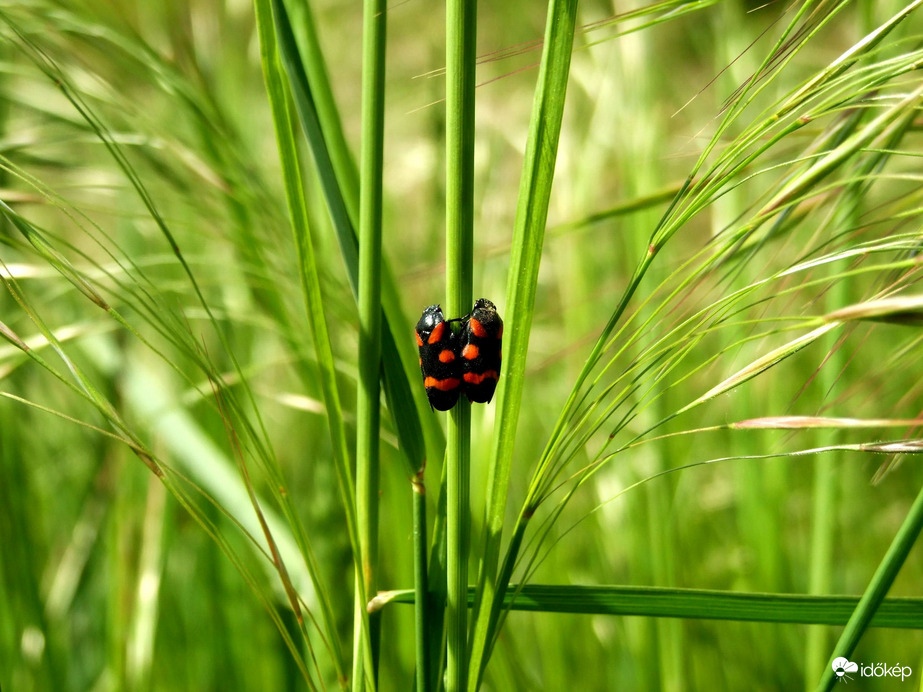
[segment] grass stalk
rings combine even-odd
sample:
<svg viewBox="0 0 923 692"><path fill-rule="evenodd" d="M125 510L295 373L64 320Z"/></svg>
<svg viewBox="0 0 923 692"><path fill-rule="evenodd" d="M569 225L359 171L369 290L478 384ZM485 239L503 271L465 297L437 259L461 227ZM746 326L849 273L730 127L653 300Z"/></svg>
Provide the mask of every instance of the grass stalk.
<svg viewBox="0 0 923 692"><path fill-rule="evenodd" d="M824 455L816 461L815 476L811 562L809 594L830 592L830 575L833 570L833 542L836 529L835 498L837 459L829 455ZM891 583L879 585L880 595L873 591L878 577L887 578L883 571L883 562L843 633L834 651L841 651L854 639L850 651L855 645L864 627L869 625ZM910 123L908 116L903 127L897 128L882 151L864 160L855 179L861 181L883 167L890 156L889 152L897 151ZM867 183L857 182L846 189L838 215L846 222L838 225L856 224L868 189ZM830 355L821 373L825 395L834 398L830 391L847 363L842 348L831 340ZM809 632L806 649L805 670L806 684L817 665L822 663L826 640L826 630L815 628ZM841 307L849 304L848 285L841 281L834 284L829 301L832 306ZM818 442L822 445L835 445L840 436L837 429L820 431ZM836 653L828 662L824 674L834 681L831 665L832 659L842 654ZM892 545L893 560L903 561ZM900 564L893 568L895 576ZM895 542L902 536L902 527ZM904 526L912 518L909 514ZM909 538L911 546L915 538ZM923 524L916 529L918 533Z"/></svg>
<svg viewBox="0 0 923 692"><path fill-rule="evenodd" d="M430 648L429 644L430 630L427 559L426 500L426 488L422 469L414 479L412 484L414 556L415 630L416 684L416 692L427 692L430 677Z"/></svg>
<svg viewBox="0 0 923 692"><path fill-rule="evenodd" d="M922 487L884 557L859 601L835 646L824 670L817 688L817 692L827 692L837 683L837 678L832 667L833 660L838 657L850 657L864 632L870 625L874 617L923 528L923 489Z"/></svg>
<svg viewBox="0 0 923 692"><path fill-rule="evenodd" d="M814 461L812 504L812 522L808 593L818 595L830 592L833 567L833 551L836 526L836 494L838 459L832 454L818 456ZM826 628L815 627L808 630L805 648L805 661L806 681L811 679L811 672L822 659L829 645L828 632ZM827 339L832 353L820 373L825 392L829 392L835 378L843 366L842 350L836 346L836 335L828 335ZM836 430L820 430L817 435L818 447L836 444L838 435ZM842 283L837 283L833 293L842 293Z"/></svg>
<svg viewBox="0 0 923 692"><path fill-rule="evenodd" d="M467 579L470 532L469 472L470 466L470 404L466 401L459 401L450 414L447 438L447 590L446 611L447 643L446 666L447 672L446 689L452 692L465 689L467 684Z"/></svg>
<svg viewBox="0 0 923 692"><path fill-rule="evenodd" d="M834 546L837 527L837 499L838 471L843 460L832 454L818 456L814 461L812 500L812 521L810 559L807 590L809 594L830 594L834 569ZM840 374L846 366L847 359L836 334L829 334L826 338L828 355L819 372L820 395L826 400L836 400L834 391ZM805 651L805 689L810 689L813 682L812 672L824 659L829 646L829 632L826 628L814 627L807 632ZM846 282L836 281L827 296L828 313L850 303ZM848 202L840 214L846 225L856 223L857 206L861 198L859 186L853 185L845 197ZM817 446L823 447L835 445L841 437L841 433L834 428L817 430ZM829 411L822 411L828 415L836 413Z"/></svg>
<svg viewBox="0 0 923 692"><path fill-rule="evenodd" d="M432 544L430 548L427 576L429 586L427 604L429 608L428 628L431 634L428 647L430 669L429 690L438 690L442 688L443 670L445 666L446 646L446 633L445 629L447 592L447 484L448 465L443 462L432 532Z"/></svg>
<svg viewBox="0 0 923 692"><path fill-rule="evenodd" d="M365 0L363 19L363 48L359 220L359 280L358 284L359 342L357 421L356 497L362 572L356 579L364 581L362 587L357 586L356 622L360 624L368 602L360 599L364 594L366 599L376 592L378 566L379 482L381 314L382 170L383 164L386 22L386 3L382 0ZM377 658L379 617L375 617L368 632L357 626L353 662L353 689L364 689L364 680L370 680L370 689L375 689L376 671L366 669L363 674L363 637L370 636L374 662Z"/></svg>
<svg viewBox="0 0 923 692"><path fill-rule="evenodd" d="M472 303L474 188L474 168L477 4L475 0L450 0L447 5L446 52L446 307L452 317L465 315ZM447 588L446 621L447 632L446 687L450 692L466 689L468 668L467 639L467 601L470 518L469 488L470 480L470 404L463 397L449 414L447 436Z"/></svg>

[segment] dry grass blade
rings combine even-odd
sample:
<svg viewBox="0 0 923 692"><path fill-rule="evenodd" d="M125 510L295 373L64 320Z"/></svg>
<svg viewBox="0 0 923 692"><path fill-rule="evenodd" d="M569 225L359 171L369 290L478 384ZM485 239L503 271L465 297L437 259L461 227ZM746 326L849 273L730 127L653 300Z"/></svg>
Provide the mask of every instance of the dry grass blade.
<svg viewBox="0 0 923 692"><path fill-rule="evenodd" d="M835 322L820 327L777 348L757 359L713 387L704 394L677 411L675 415L679 415L703 403L735 388L778 364L814 342L832 330L840 326L842 322Z"/></svg>

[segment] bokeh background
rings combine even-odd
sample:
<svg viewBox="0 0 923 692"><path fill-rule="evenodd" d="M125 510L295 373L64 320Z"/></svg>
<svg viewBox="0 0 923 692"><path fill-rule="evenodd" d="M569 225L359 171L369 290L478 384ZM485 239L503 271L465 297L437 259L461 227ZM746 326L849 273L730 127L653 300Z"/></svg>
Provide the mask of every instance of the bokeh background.
<svg viewBox="0 0 923 692"><path fill-rule="evenodd" d="M7 2L0 8L0 198L31 224L32 236L8 217L0 225L0 272L14 288L0 295L0 321L30 346L45 367L9 340L0 345L0 686L14 692L31 690L298 690L306 687L279 628L298 638L296 624L264 557L242 533L254 530L233 444L202 361L225 373L232 388L243 373L253 398L241 395L244 413L268 442L335 604L336 635L348 651L352 627L352 565L301 297L252 8L245 0ZM920 275L907 246L921 231L918 120L894 141L894 154L865 169L861 160L760 235L742 237L734 251L709 264L702 253L728 229L741 228L843 116L866 109L869 117L920 85L912 70L871 90L847 82L817 121L778 140L675 234L636 293L593 396L614 407L607 424L578 443L544 518L574 483L566 479L596 459L616 428L615 451L530 547L542 560L531 582L613 584L805 593L861 594L919 490L923 476L914 457L839 451L795 456L794 451L914 436L913 426L834 430L728 430L726 423L773 415L914 419L922 413L919 323L858 323L833 333L742 387L691 410L671 416L751 361L808 330L811 317L894 290L912 293ZM657 13L636 3L582 2L530 343L509 502L511 520L585 359L644 255L659 219L706 147L741 87L776 53L764 87L718 141L723 147L905 5L898 2L848 2L824 23L783 2L665 3ZM840 628L724 621L512 613L493 654L485 685L489 690L812 690ZM400 290L400 305L385 306L412 343L411 326L424 306L444 300L444 7L419 0L399 0L388 9L384 254ZM503 309L521 168L547 8L541 2L480 3L476 149L475 290ZM305 180L345 412L354 410L358 343L356 309L317 179ZM358 150L361 3L320 0L311 3L347 140ZM381 585L384 588L412 588L411 518L408 481L387 411L383 419ZM413 609L398 604L385 609L381 689L409 690L413 678ZM864 636L853 660L912 665L916 682L923 676L923 638L917 630L872 629ZM487 452L496 408L479 405L473 412L472 513L476 546L484 511ZM178 475L181 494L164 485L112 431L112 417L90 402L82 382ZM884 260L850 256L788 277L780 275L808 259L893 237L907 241ZM918 49L923 19L913 12L868 62L881 62ZM891 596L919 596L923 565L916 547L897 578ZM797 51L776 44L789 24L818 29ZM433 516L442 458L430 458L427 474ZM337 687L318 637L316 665L329 689ZM733 292L746 292L718 318L685 324L701 312L717 314ZM254 463L255 487L262 492L275 480ZM900 683L861 680L861 689L905 689ZM81 291L65 267L93 281L94 291ZM679 466L728 459L632 484ZM160 228L171 230L188 274ZM834 13L833 3L815 3L819 18ZM685 350L680 361L650 357Z"/></svg>

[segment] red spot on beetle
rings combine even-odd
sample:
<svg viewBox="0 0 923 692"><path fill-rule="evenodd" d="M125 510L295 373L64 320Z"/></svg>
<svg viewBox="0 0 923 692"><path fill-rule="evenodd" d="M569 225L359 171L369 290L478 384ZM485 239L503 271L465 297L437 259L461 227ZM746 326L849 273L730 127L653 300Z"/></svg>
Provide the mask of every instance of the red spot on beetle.
<svg viewBox="0 0 923 692"><path fill-rule="evenodd" d="M498 373L494 370L490 370L480 374L468 372L463 375L464 379L466 383L475 385L480 384L485 380L498 380Z"/></svg>
<svg viewBox="0 0 923 692"><path fill-rule="evenodd" d="M432 377L426 377L424 381L424 386L427 388L434 388L443 391L450 391L461 385L460 380L453 378L448 378L440 380Z"/></svg>
<svg viewBox="0 0 923 692"><path fill-rule="evenodd" d="M475 318L472 317L469 322L469 327L471 331L475 336L480 337L485 337L489 335L483 325Z"/></svg>
<svg viewBox="0 0 923 692"><path fill-rule="evenodd" d="M435 326L428 339L428 344L436 344L442 340L446 322L440 322Z"/></svg>

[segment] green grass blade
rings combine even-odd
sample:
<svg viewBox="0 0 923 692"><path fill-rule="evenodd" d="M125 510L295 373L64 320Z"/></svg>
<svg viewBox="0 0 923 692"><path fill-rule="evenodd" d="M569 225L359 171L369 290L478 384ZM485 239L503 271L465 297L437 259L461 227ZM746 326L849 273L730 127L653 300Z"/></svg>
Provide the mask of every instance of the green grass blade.
<svg viewBox="0 0 923 692"><path fill-rule="evenodd" d="M573 44L577 4L576 0L552 0L548 6L544 47L535 94L518 201L511 261L508 273L506 309L507 316L505 374L499 384L496 403L498 409L497 430L488 473L484 544L479 568L474 630L472 640L470 689L478 689L487 661L487 647L492 637L507 579L497 579L497 570L515 437L519 414L538 275L562 119Z"/></svg>
<svg viewBox="0 0 923 692"><path fill-rule="evenodd" d="M308 79L303 61L291 26L289 15L282 0L271 0L280 59L287 75L293 99L303 131L311 151L347 271L347 275L354 294L358 297L358 276L359 272L358 247L358 193L349 204L340 183L332 152L338 148L329 141L329 134L322 129L317 102L333 98L330 94L317 95ZM346 180L357 177L351 164L352 176L341 173Z"/></svg>
<svg viewBox="0 0 923 692"><path fill-rule="evenodd" d="M833 671L832 662L837 657L850 657L863 634L873 621L897 575L906 560L923 528L923 489L921 489L883 559L876 570L867 588L849 619L827 663L817 687L818 692L829 690L835 685L838 679Z"/></svg>
<svg viewBox="0 0 923 692"><path fill-rule="evenodd" d="M312 31L308 35L307 59L303 60L289 22L289 17L282 0L271 0L276 16L280 56L288 76L296 109L316 166L351 287L358 301L359 263L356 224L358 217L358 195L352 192L356 175L342 132L319 49ZM443 437L437 421L431 416L421 388L410 386L411 376L415 382L418 376L416 356L412 352L411 330L399 307L398 293L385 266L382 272L382 294L388 307L382 318L382 364L386 397L399 436L401 448L408 462L408 475L412 477L425 463L427 452L424 445L423 425L427 427L426 438L438 440ZM395 331L395 325L407 327Z"/></svg>
<svg viewBox="0 0 923 692"><path fill-rule="evenodd" d="M336 190L342 198L344 211L350 220L352 228L357 229L359 225L360 188L358 171L343 130L342 122L333 93L310 2L281 2L276 4L287 25L297 26L302 37L301 43L296 45L294 33L280 37L281 49L287 60L295 60L287 67L291 79L293 74L289 67L301 72L305 93L310 95L320 130L323 134L327 155ZM287 17L290 10L294 24L289 24Z"/></svg>
<svg viewBox="0 0 923 692"><path fill-rule="evenodd" d="M477 12L477 0L450 0L447 4L446 25L446 308L452 318L462 316L470 310L473 300L474 157ZM468 610L465 601L467 591L470 541L470 449L471 409L468 401L462 396L448 417L446 465L447 472L447 596L445 620L447 645L446 664L446 688L448 692L462 692L468 683Z"/></svg>
<svg viewBox="0 0 923 692"><path fill-rule="evenodd" d="M363 582L354 605L356 622L369 617L366 607L368 598L376 592L378 579L379 478L381 335L381 316L382 173L384 138L386 3L382 0L364 0L363 32L360 194L358 315L360 332L358 357L359 383L357 407L356 478L356 499L362 569L356 579ZM372 666L377 660L379 618L370 619L370 629L356 628L352 679L355 689L375 689L378 671L363 662L362 652L369 646L373 651Z"/></svg>
<svg viewBox="0 0 923 692"><path fill-rule="evenodd" d="M861 599L857 596L784 594L659 587L611 586L564 586L531 584L521 585L511 584L504 596L504 608L516 611L623 616L631 616L829 625L844 625ZM923 598L895 598L882 601L869 626L918 630L923 629ZM389 603L412 603L415 597L413 590L404 590L380 594L375 607L383 607ZM470 604L474 604L475 590L471 589L468 595Z"/></svg>
<svg viewBox="0 0 923 692"><path fill-rule="evenodd" d="M320 378L330 430L334 460L357 575L362 574L362 568L354 487L345 428L336 379L336 373L312 242L308 225L307 210L290 112L288 92L281 73L270 0L256 0L255 4L266 85L273 116L291 222L297 248L302 288L308 320L312 329L320 372ZM344 673L343 660L337 660L338 674L342 679ZM361 629L367 631L368 624L365 618ZM361 590L362 598L368 592Z"/></svg>

